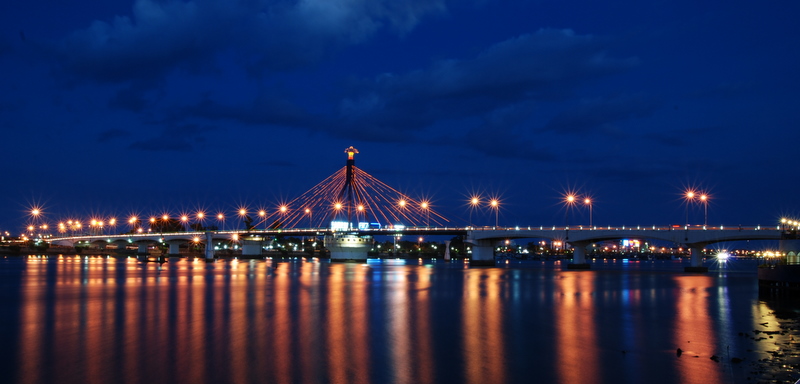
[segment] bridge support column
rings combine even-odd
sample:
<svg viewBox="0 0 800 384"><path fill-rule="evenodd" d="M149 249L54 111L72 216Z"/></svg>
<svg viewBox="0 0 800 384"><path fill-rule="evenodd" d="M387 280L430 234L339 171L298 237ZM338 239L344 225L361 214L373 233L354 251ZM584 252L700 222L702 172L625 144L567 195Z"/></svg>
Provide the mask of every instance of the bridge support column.
<svg viewBox="0 0 800 384"><path fill-rule="evenodd" d="M574 270L585 270L590 269L590 265L586 261L586 247L591 243L587 242L573 242L569 243L573 246L573 256L572 263L567 263L567 269Z"/></svg>
<svg viewBox="0 0 800 384"><path fill-rule="evenodd" d="M800 264L800 240L794 239L781 239L779 242L779 249L782 254L786 255L786 264L793 265Z"/></svg>
<svg viewBox="0 0 800 384"><path fill-rule="evenodd" d="M140 255L147 255L148 253L148 249L149 243L145 242L139 242L137 243L138 249L137 254Z"/></svg>
<svg viewBox="0 0 800 384"><path fill-rule="evenodd" d="M496 264L494 254L494 241L490 239L482 239L478 240L472 240L472 253L469 264L471 266L495 266Z"/></svg>
<svg viewBox="0 0 800 384"><path fill-rule="evenodd" d="M330 262L366 262L368 256L368 252L372 246L372 237L347 234L335 234L324 236L324 245L330 252Z"/></svg>
<svg viewBox="0 0 800 384"><path fill-rule="evenodd" d="M212 260L215 258L215 254L213 241L213 237L211 232L205 232L205 258L208 262L208 260Z"/></svg>
<svg viewBox="0 0 800 384"><path fill-rule="evenodd" d="M242 258L260 258L262 254L263 244L263 238L258 236L252 236L246 237L240 239L242 246Z"/></svg>
<svg viewBox="0 0 800 384"><path fill-rule="evenodd" d="M708 268L703 266L703 262L702 251L705 245L692 244L690 245L686 245L690 248L691 262L690 266L684 268L685 272L691 272L704 273L708 272Z"/></svg>
<svg viewBox="0 0 800 384"><path fill-rule="evenodd" d="M167 242L169 247L168 252L168 256L172 256L177 257L181 256L180 251L180 244L184 243L186 241L182 240L171 240Z"/></svg>

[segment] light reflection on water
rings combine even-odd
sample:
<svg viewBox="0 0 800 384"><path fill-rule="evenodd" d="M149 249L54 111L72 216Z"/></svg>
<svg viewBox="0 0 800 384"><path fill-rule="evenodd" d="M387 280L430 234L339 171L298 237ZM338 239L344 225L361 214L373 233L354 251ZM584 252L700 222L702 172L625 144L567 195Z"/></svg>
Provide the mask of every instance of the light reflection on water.
<svg viewBox="0 0 800 384"><path fill-rule="evenodd" d="M559 262L514 262L503 268L464 268L464 264L410 260L408 264L396 261L361 264L220 260L213 263L175 258L162 265L127 259L79 257L29 257L0 259L3 281L3 341L9 341L3 369L20 383L190 382L195 383L253 382L304 383L405 383L450 382L636 383L641 382L724 383L748 368L729 364L729 356L756 358L745 349L757 348L736 335L771 319L770 309L758 301L755 269L743 266L736 272L716 271L701 275L684 274L674 262L627 265L623 268L601 267L588 271L562 271ZM724 358L720 363L709 359L715 354ZM677 347L685 352L677 358Z"/></svg>

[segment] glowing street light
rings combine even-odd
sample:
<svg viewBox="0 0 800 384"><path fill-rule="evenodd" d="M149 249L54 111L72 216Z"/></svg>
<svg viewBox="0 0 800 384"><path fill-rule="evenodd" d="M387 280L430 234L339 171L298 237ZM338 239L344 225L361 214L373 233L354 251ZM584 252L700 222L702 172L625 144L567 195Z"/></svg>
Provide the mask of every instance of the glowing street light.
<svg viewBox="0 0 800 384"><path fill-rule="evenodd" d="M708 202L709 196L704 193L699 196L699 201L703 204L704 208L704 226L707 226L708 206Z"/></svg>
<svg viewBox="0 0 800 384"><path fill-rule="evenodd" d="M469 222L469 226L472 227L472 214L475 209L479 206L480 202L480 198L477 196L473 196L470 200L470 205Z"/></svg>
<svg viewBox="0 0 800 384"><path fill-rule="evenodd" d="M180 218L183 228L184 226L184 231L188 231L188 222L189 218L188 215L182 215Z"/></svg>
<svg viewBox="0 0 800 384"><path fill-rule="evenodd" d="M685 193L684 198L686 202L686 228L690 227L689 226L689 206L694 199L696 195L695 191L693 190L687 190Z"/></svg>
<svg viewBox="0 0 800 384"><path fill-rule="evenodd" d="M592 202L591 198L587 197L584 200L584 205L588 206L589 210L590 219L589 226L591 229L592 225Z"/></svg>
<svg viewBox="0 0 800 384"><path fill-rule="evenodd" d="M421 201L420 207L425 211L426 215L426 226L430 226L430 215L429 204L427 201L423 201L422 203Z"/></svg>
<svg viewBox="0 0 800 384"><path fill-rule="evenodd" d="M259 218L260 217L261 217L261 221L264 222L264 227L265 231L267 229L266 216L266 211L262 209L258 211Z"/></svg>
<svg viewBox="0 0 800 384"><path fill-rule="evenodd" d="M495 227L499 226L498 225L499 217L499 200L495 198L496 199L491 199L489 203L490 207L495 211L496 216Z"/></svg>
<svg viewBox="0 0 800 384"><path fill-rule="evenodd" d="M312 218L312 212L310 208L306 208L304 211L307 216L308 214L309 220L309 228L313 227Z"/></svg>
<svg viewBox="0 0 800 384"><path fill-rule="evenodd" d="M225 215L222 213L218 213L217 217L217 221L220 223L222 231L223 230L224 230L225 219Z"/></svg>
<svg viewBox="0 0 800 384"><path fill-rule="evenodd" d="M564 199L566 207L565 218L565 225L568 229L569 225L569 216L570 208L575 205L577 197L574 193L568 193L565 197Z"/></svg>

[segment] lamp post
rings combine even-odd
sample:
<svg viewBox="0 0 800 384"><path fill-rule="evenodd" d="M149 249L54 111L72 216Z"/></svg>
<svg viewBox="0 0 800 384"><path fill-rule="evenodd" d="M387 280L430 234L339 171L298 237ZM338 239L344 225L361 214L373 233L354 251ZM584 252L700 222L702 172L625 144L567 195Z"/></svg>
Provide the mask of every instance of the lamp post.
<svg viewBox="0 0 800 384"><path fill-rule="evenodd" d="M469 222L469 226L472 227L472 214L475 209L479 206L480 202L480 198L478 196L474 196L470 199L470 203Z"/></svg>
<svg viewBox="0 0 800 384"><path fill-rule="evenodd" d="M242 224L245 224L245 220L247 217L247 209L245 208L240 208L238 211L239 216L242 221ZM248 228L244 228L248 230L250 229Z"/></svg>
<svg viewBox="0 0 800 384"><path fill-rule="evenodd" d="M569 214L570 208L574 205L576 200L576 196L574 194L570 193L566 195L565 200L566 207L565 218L565 228L569 228Z"/></svg>
<svg viewBox="0 0 800 384"><path fill-rule="evenodd" d="M426 201L422 201L420 207L425 211L426 215L426 226L430 226L430 218L429 203Z"/></svg>
<svg viewBox="0 0 800 384"><path fill-rule="evenodd" d="M221 227L220 229L224 231L225 217L223 213L218 213L217 218L218 223L220 223Z"/></svg>
<svg viewBox="0 0 800 384"><path fill-rule="evenodd" d="M286 216L288 212L288 206L284 204L279 207L279 210L281 218L281 227L285 227L285 223L284 222L286 218Z"/></svg>
<svg viewBox="0 0 800 384"><path fill-rule="evenodd" d="M584 204L588 206L589 210L589 214L590 218L589 226L591 229L592 225L592 202L591 198L588 197L584 199Z"/></svg>
<svg viewBox="0 0 800 384"><path fill-rule="evenodd" d="M261 219L264 223L264 227L265 231L267 229L266 216L266 211L262 209L258 211L258 214Z"/></svg>
<svg viewBox="0 0 800 384"><path fill-rule="evenodd" d="M704 207L704 227L707 226L708 203L709 196L704 193L699 196L699 200L700 200Z"/></svg>
<svg viewBox="0 0 800 384"><path fill-rule="evenodd" d="M195 223L197 224L197 229L200 230L205 230L203 223L205 217L205 213L202 211L198 211L195 215L196 219Z"/></svg>
<svg viewBox="0 0 800 384"><path fill-rule="evenodd" d="M686 228L690 227L689 226L689 206L694 199L696 193L692 190L688 190L685 194L686 206Z"/></svg>
<svg viewBox="0 0 800 384"><path fill-rule="evenodd" d="M496 199L492 199L489 204L492 209L494 209L496 215L495 227L499 226L498 225L499 215L499 201Z"/></svg>

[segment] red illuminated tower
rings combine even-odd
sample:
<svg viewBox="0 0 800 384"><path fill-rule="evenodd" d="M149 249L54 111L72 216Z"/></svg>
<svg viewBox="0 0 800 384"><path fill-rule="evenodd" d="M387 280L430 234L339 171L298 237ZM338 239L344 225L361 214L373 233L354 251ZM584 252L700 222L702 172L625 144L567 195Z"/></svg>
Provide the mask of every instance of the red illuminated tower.
<svg viewBox="0 0 800 384"><path fill-rule="evenodd" d="M346 180L339 194L339 200L343 205L347 212L347 220L349 228L355 228L358 224L354 225L352 218L353 209L355 206L355 198L358 197L358 192L354 185L354 172L355 164L354 155L360 152L352 146L344 150L347 155L346 170Z"/></svg>

